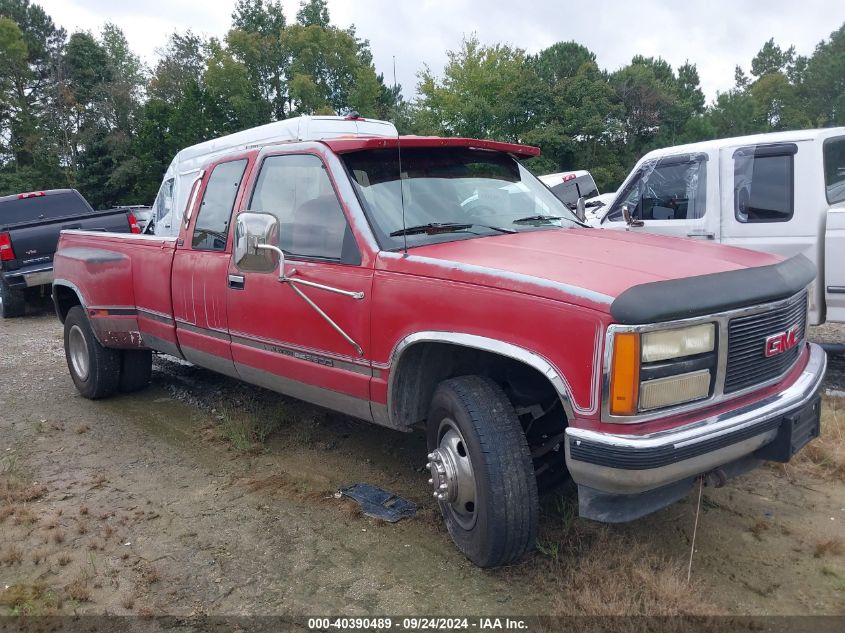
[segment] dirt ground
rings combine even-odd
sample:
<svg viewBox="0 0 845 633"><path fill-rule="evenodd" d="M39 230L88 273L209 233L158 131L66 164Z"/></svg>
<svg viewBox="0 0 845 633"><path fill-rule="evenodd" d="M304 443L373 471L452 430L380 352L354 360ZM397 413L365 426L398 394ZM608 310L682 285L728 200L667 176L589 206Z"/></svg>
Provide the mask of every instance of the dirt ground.
<svg viewBox="0 0 845 633"><path fill-rule="evenodd" d="M156 358L151 389L94 403L76 394L64 360L60 323L46 308L38 314L0 322L0 615L69 614L270 614L298 618L308 615L503 614L845 614L845 423L845 357L833 357L824 414L825 441L796 464L763 467L718 489L704 489L690 584L686 580L698 493L648 518L624 525L602 526L576 518L574 495L568 488L544 501L538 550L517 566L488 572L472 566L452 545L427 491L423 434L403 434L348 419L162 356ZM371 482L412 499L421 508L416 518L389 525L362 516L352 503L334 496L339 487L357 482ZM823 329L812 336L838 338L838 333Z"/></svg>

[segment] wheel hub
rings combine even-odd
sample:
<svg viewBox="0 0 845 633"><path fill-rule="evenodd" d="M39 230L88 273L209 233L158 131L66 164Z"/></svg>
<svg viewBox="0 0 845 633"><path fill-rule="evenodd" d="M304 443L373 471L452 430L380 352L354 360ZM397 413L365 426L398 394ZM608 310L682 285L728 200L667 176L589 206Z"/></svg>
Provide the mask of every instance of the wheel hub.
<svg viewBox="0 0 845 633"><path fill-rule="evenodd" d="M433 497L441 503L448 505L457 521L466 528L474 524L476 508L476 484L471 461L463 438L454 422L447 419L441 425L439 446L428 455L427 467L431 475L429 482L433 489Z"/></svg>
<svg viewBox="0 0 845 633"><path fill-rule="evenodd" d="M74 371L80 380L87 380L89 372L89 365L88 350L82 330L78 325L74 325L70 330L68 337L68 349L70 358Z"/></svg>

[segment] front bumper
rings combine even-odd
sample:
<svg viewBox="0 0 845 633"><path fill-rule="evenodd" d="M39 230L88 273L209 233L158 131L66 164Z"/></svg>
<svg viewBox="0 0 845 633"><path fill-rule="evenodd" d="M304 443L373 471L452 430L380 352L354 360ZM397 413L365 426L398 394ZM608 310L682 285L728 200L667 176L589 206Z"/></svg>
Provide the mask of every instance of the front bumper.
<svg viewBox="0 0 845 633"><path fill-rule="evenodd" d="M825 352L817 345L809 343L809 359L800 376L789 386L778 393L746 406L700 420L681 428L640 436L604 433L569 427L566 431L565 451L567 467L583 496L641 496L654 490L651 501L644 496L638 505L644 509L654 504L654 497L661 497L669 489L679 489L682 482L692 483L695 477L727 465L747 464L758 450L774 441L784 420L801 412L815 401L825 373L827 361ZM657 507L672 503L673 498Z"/></svg>
<svg viewBox="0 0 845 633"><path fill-rule="evenodd" d="M35 287L45 285L51 285L54 277L53 266L52 262L44 263L3 272L4 279L9 286L13 288L20 288Z"/></svg>

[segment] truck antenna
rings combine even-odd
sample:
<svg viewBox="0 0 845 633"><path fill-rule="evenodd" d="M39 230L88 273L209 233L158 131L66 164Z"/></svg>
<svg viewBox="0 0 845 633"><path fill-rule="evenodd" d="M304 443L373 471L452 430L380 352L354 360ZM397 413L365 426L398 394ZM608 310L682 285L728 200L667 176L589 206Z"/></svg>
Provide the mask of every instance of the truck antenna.
<svg viewBox="0 0 845 633"><path fill-rule="evenodd" d="M405 212L404 190L403 183L403 177L401 155L400 136L396 122L396 111L394 107L393 117L394 119L393 123L397 130L397 148L399 175L400 195L402 217L402 223L404 247L404 257L408 256L407 238ZM393 59L393 77L394 99L398 99L398 86L396 76L396 59L394 54Z"/></svg>

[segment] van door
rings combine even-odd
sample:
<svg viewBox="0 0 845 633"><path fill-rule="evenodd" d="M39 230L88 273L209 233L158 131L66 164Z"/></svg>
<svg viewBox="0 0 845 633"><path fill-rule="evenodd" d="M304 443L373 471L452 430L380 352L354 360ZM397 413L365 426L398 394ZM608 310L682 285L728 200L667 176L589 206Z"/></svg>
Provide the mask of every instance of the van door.
<svg viewBox="0 0 845 633"><path fill-rule="evenodd" d="M616 197L601 224L602 228L612 228L715 241L719 239L720 227L718 206L707 202L718 199L718 175L716 164L711 166L707 152L666 156L642 164L634 177L630 179ZM624 217L624 207L642 224L626 224Z"/></svg>
<svg viewBox="0 0 845 633"><path fill-rule="evenodd" d="M824 270L825 297L827 310L826 317L829 321L845 322L845 136L826 139L823 145L825 194L828 205L825 239Z"/></svg>
<svg viewBox="0 0 845 633"><path fill-rule="evenodd" d="M802 253L818 267L823 264L822 243L819 236L823 219L817 196L813 195L820 177L817 163L814 168L813 144L807 141L792 143L776 143L729 147L721 149L722 208L723 212L722 241L728 244L775 254L788 258ZM810 300L810 322L816 324L824 319L821 284L823 276L819 275L819 283L814 284ZM802 182L800 198L796 196L797 184Z"/></svg>

